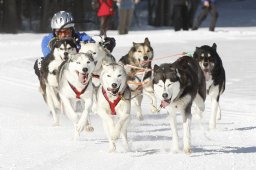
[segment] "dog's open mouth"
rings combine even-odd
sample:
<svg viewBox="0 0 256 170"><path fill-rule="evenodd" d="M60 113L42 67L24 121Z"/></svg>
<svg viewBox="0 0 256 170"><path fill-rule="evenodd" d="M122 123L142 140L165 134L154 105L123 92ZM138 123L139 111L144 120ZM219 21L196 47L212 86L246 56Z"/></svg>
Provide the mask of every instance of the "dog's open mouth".
<svg viewBox="0 0 256 170"><path fill-rule="evenodd" d="M117 95L117 94L119 91L121 85L117 88L108 88L106 89L114 95L114 96Z"/></svg>
<svg viewBox="0 0 256 170"><path fill-rule="evenodd" d="M79 81L83 84L85 85L87 83L88 77L88 73L81 73L77 71Z"/></svg>
<svg viewBox="0 0 256 170"><path fill-rule="evenodd" d="M210 80L211 76L211 73L209 69L203 69L203 71L206 81Z"/></svg>
<svg viewBox="0 0 256 170"><path fill-rule="evenodd" d="M171 101L171 99L166 99L168 100L162 100L160 106L163 108L167 107L170 103Z"/></svg>

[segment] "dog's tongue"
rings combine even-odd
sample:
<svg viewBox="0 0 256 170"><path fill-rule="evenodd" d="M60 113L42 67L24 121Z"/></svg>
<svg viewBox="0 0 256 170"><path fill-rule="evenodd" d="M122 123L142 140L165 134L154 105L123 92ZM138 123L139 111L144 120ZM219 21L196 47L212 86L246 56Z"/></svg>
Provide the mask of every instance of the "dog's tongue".
<svg viewBox="0 0 256 170"><path fill-rule="evenodd" d="M210 80L211 76L210 72L207 70L203 70L203 71L206 81Z"/></svg>
<svg viewBox="0 0 256 170"><path fill-rule="evenodd" d="M78 72L79 81L83 84L87 83L87 74L79 73Z"/></svg>
<svg viewBox="0 0 256 170"><path fill-rule="evenodd" d="M167 107L170 103L164 100L162 100L160 106L163 108Z"/></svg>

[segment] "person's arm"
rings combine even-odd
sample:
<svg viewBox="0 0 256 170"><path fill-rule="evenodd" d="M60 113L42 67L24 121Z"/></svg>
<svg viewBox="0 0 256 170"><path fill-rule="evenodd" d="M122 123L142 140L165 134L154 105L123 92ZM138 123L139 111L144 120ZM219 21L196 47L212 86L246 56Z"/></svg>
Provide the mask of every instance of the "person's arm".
<svg viewBox="0 0 256 170"><path fill-rule="evenodd" d="M79 41L86 42L95 42L95 40L93 40L90 36L83 32L84 33L80 33L78 32L76 33L79 39Z"/></svg>
<svg viewBox="0 0 256 170"><path fill-rule="evenodd" d="M50 34L46 36L45 36L42 41L41 44L41 48L43 55L43 57L45 57L49 54L51 50L49 46L49 43L53 37L53 36L54 35Z"/></svg>

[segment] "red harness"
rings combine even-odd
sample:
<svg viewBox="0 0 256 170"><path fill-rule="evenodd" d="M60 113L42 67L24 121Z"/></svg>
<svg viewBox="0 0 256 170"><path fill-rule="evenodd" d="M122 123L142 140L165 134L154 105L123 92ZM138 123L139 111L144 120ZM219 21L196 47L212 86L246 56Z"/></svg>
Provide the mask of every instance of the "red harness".
<svg viewBox="0 0 256 170"><path fill-rule="evenodd" d="M107 94L106 90L102 87L102 91L105 98L108 102L111 110L111 114L114 115L116 115L116 113L115 109L116 105L120 102L121 98L121 95L117 95L119 96L113 101L115 102L111 102L108 97Z"/></svg>
<svg viewBox="0 0 256 170"><path fill-rule="evenodd" d="M74 87L69 81L68 83L76 95L76 98L79 99L80 99L80 95L82 95L86 90L89 84L89 82L84 88L84 90L83 88L81 92L76 89L76 87Z"/></svg>

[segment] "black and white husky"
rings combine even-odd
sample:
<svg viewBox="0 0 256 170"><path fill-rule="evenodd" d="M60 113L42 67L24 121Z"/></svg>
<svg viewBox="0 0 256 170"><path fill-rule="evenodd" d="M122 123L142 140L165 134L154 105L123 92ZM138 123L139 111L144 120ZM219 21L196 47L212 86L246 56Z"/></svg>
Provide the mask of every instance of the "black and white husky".
<svg viewBox="0 0 256 170"><path fill-rule="evenodd" d="M75 128L74 135L74 139L77 139L78 135L80 134L82 130L93 131L93 127L89 126L88 119L89 113L91 110L92 102L93 88L91 80L92 75L95 65L92 55L87 53L78 53L76 54L70 54L70 59L64 63L60 70L59 79L58 77L59 83L59 93L62 104L64 111L68 117L73 123ZM77 108L75 109L77 101L82 102L83 108L82 113L76 112Z"/></svg>
<svg viewBox="0 0 256 170"><path fill-rule="evenodd" d="M178 137L176 117L176 113L179 112L181 113L183 122L183 149L185 153L191 153L190 130L191 114L191 110L192 104L194 101L198 109L197 110L197 114L201 115L204 110L204 103L206 94L205 85L205 81L203 73L198 64L193 58L187 56L183 56L171 64L163 64L159 66L157 65L154 66L154 73L153 77L154 91L157 96L161 101L161 107L165 108L168 112L170 117L170 124L172 132L172 151L176 152L179 150Z"/></svg>
<svg viewBox="0 0 256 170"><path fill-rule="evenodd" d="M221 110L219 105L219 101L220 95L224 92L225 88L225 71L223 66L222 61L217 52L217 46L215 43L211 46L213 47L206 45L200 47L196 47L196 49L193 55L193 57L199 64L205 76L207 93L211 97L212 109L211 117L209 123L209 128L211 129L216 128L216 119L220 120L221 118Z"/></svg>
<svg viewBox="0 0 256 170"><path fill-rule="evenodd" d="M51 48L51 52L46 58L41 61L37 60L34 66L35 72L36 72L40 82L40 90L43 96L43 97L49 108L53 117L54 123L54 125L59 125L59 110L60 106L58 92L57 93L58 81L57 82L58 71L60 66L64 61L68 60L68 54L77 52L76 45L73 39L64 39L60 40L57 40L50 43ZM40 70L38 67L40 63Z"/></svg>
<svg viewBox="0 0 256 170"><path fill-rule="evenodd" d="M127 134L127 126L129 122L130 118L130 106L131 108L130 98L131 96L130 91L127 85L127 75L123 67L123 66L113 63L111 64L103 64L103 69L100 76L101 85L98 91L98 96L97 94L98 102L100 105L97 112L102 119L104 127L104 129L110 144L109 151L111 152L116 150L115 141L119 138L120 134L124 141L125 150L129 149L128 145Z"/></svg>
<svg viewBox="0 0 256 170"><path fill-rule="evenodd" d="M156 112L157 111L156 106L156 99L153 88L152 82L152 78L151 61L153 58L154 54L153 49L148 38L145 38L144 42L142 43L136 43L134 42L132 47L127 54L120 59L119 62L125 66L127 74L128 74L128 84L131 90L132 94L132 102L135 107L136 111L137 118L140 120L144 119L143 118L141 107L142 97L143 99L142 93L144 93L149 96L152 101L151 108L152 112ZM134 66L138 68L131 67ZM142 69L137 69L140 68Z"/></svg>

